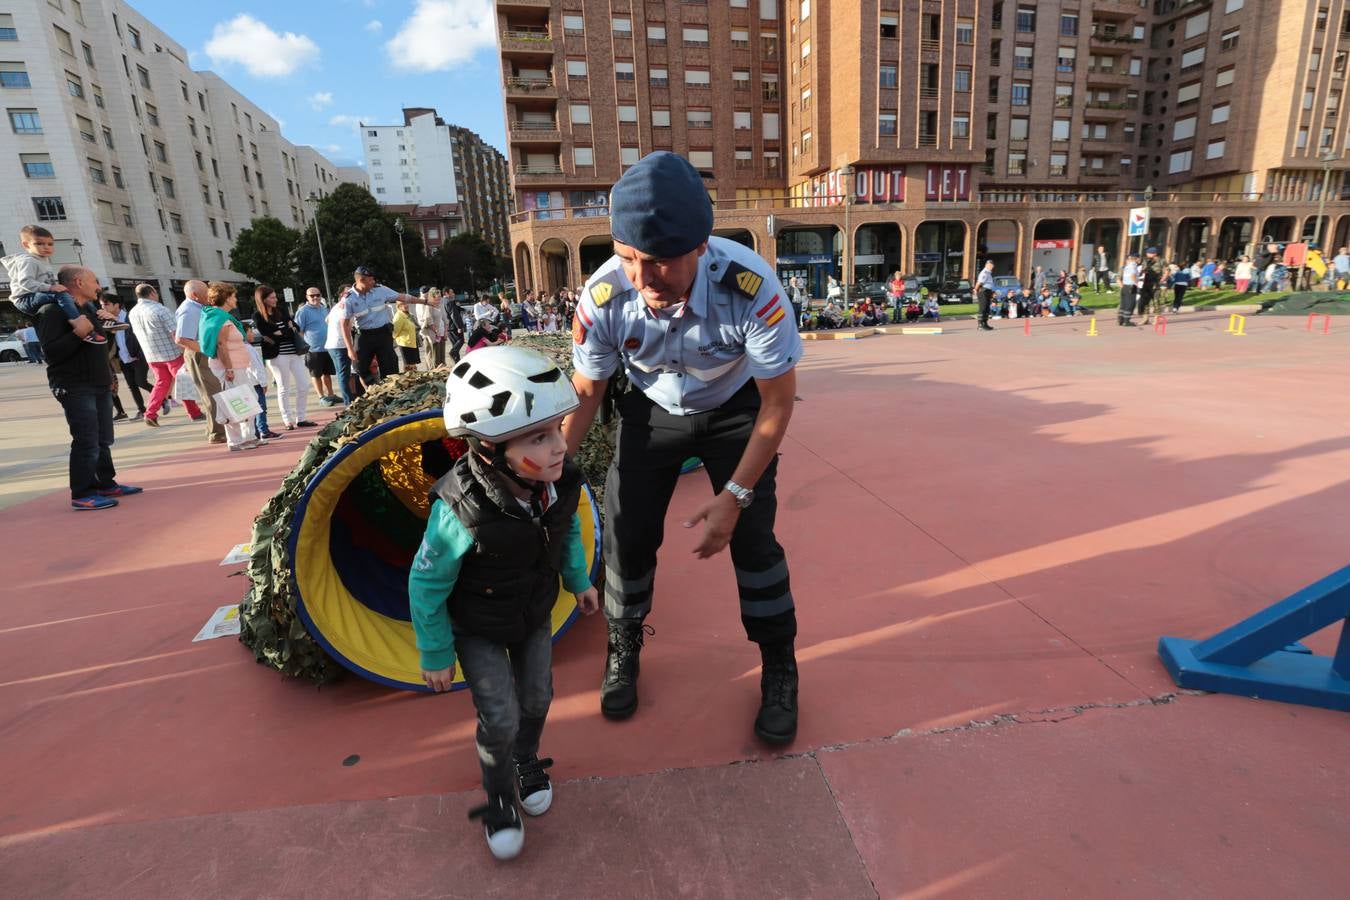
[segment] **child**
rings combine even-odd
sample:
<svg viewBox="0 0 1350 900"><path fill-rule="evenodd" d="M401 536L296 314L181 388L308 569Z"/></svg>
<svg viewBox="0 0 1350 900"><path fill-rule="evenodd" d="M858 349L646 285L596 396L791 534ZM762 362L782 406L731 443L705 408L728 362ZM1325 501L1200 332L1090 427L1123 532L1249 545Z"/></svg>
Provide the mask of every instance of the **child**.
<svg viewBox="0 0 1350 900"><path fill-rule="evenodd" d="M560 422L580 404L570 381L547 357L529 349L487 346L455 366L447 381L444 417L450 436L466 438L471 448L432 489L434 499L424 537L408 577L411 610L424 680L436 692L450 689L457 657L478 713L476 745L488 802L470 813L470 819L481 819L490 851L496 859L513 859L523 848L523 826L515 798L530 816L542 815L551 806L552 790L546 770L553 760L536 756L551 698L551 612L557 598L559 573L584 615L599 609L598 593L588 579L577 510L584 475L567 456Z"/></svg>
<svg viewBox="0 0 1350 900"><path fill-rule="evenodd" d="M87 343L106 344L106 338L96 330L90 319L78 310L65 287L57 282L55 274L48 261L55 251L54 238L51 232L40 226L30 224L23 227L19 233L23 252L5 257L1 260L8 274L12 300L19 311L33 319L42 307L52 303L58 304L77 335Z"/></svg>
<svg viewBox="0 0 1350 900"><path fill-rule="evenodd" d="M408 304L401 300L396 302L396 309L392 320L393 334L401 359L403 372L415 371L420 363L420 352L418 347L417 326L408 312Z"/></svg>

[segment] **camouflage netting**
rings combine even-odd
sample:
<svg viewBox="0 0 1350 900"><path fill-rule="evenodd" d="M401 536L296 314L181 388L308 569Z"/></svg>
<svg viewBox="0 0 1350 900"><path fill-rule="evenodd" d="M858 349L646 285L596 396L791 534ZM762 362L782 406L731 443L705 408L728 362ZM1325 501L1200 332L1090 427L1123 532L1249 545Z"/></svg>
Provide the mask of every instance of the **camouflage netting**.
<svg viewBox="0 0 1350 900"><path fill-rule="evenodd" d="M285 674L320 684L333 680L345 671L310 637L297 613L291 565L287 547L294 510L312 476L340 447L382 423L408 414L441 407L446 376L444 370L432 372L410 372L375 386L319 432L253 523L251 555L247 570L250 585L240 605L241 642L252 649L258 662ZM592 428L576 457L599 499L612 452L612 434L598 424ZM513 344L537 349L553 358L568 374L572 370L570 336L559 334L518 337Z"/></svg>
<svg viewBox="0 0 1350 900"><path fill-rule="evenodd" d="M1306 316L1311 313L1335 315L1350 315L1350 293L1330 291L1322 292L1303 292L1292 294L1275 301L1264 301L1259 314L1289 316Z"/></svg>

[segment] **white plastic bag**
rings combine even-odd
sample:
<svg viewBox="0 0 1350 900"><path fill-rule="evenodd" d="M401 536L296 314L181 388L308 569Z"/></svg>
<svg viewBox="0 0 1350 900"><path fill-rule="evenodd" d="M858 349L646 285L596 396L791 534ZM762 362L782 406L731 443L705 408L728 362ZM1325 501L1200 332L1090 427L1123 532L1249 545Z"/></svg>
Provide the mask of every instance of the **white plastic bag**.
<svg viewBox="0 0 1350 900"><path fill-rule="evenodd" d="M250 421L262 411L253 385L236 385L214 395L216 404L217 420L223 423L228 422L239 423Z"/></svg>
<svg viewBox="0 0 1350 900"><path fill-rule="evenodd" d="M246 345L251 360L248 370L254 383L266 390L271 382L270 374L258 349L252 345Z"/></svg>
<svg viewBox="0 0 1350 900"><path fill-rule="evenodd" d="M173 398L181 402L188 401L201 402L201 398L191 374L186 367L181 367L175 375L172 393Z"/></svg>

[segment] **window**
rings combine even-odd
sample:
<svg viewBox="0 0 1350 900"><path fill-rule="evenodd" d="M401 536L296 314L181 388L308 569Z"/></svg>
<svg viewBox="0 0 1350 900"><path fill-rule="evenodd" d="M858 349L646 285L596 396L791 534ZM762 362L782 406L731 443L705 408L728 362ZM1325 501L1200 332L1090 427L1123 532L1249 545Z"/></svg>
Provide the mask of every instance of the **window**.
<svg viewBox="0 0 1350 900"><path fill-rule="evenodd" d="M752 126L752 112L747 110L737 110L733 112L733 126L735 130L750 130Z"/></svg>
<svg viewBox="0 0 1350 900"><path fill-rule="evenodd" d="M147 90L152 90L150 82L148 70L141 66L137 66L138 79L141 86Z"/></svg>
<svg viewBox="0 0 1350 900"><path fill-rule="evenodd" d="M85 95L82 80L77 76L69 72L65 72L66 76L67 90L70 95L78 99L84 99Z"/></svg>
<svg viewBox="0 0 1350 900"><path fill-rule="evenodd" d="M1023 33L1034 33L1036 26L1036 12L1035 7L1030 7L1018 6L1016 16L1016 31Z"/></svg>
<svg viewBox="0 0 1350 900"><path fill-rule="evenodd" d="M970 121L968 116L961 115L953 116L951 132L954 138L967 138L969 135L969 129Z"/></svg>
<svg viewBox="0 0 1350 900"><path fill-rule="evenodd" d="M13 132L17 134L42 134L43 130L41 125L40 116L36 109L9 109L8 114Z"/></svg>
<svg viewBox="0 0 1350 900"><path fill-rule="evenodd" d="M224 222L224 227L227 240L232 240L232 227L229 221ZM222 205L223 208L223 202Z"/></svg>
<svg viewBox="0 0 1350 900"><path fill-rule="evenodd" d="M1221 36L1221 44L1220 46L1221 52L1231 51L1237 47L1239 42L1240 32L1240 28L1234 28L1225 32Z"/></svg>
<svg viewBox="0 0 1350 900"><path fill-rule="evenodd" d="M174 181L167 177L162 177L162 182L164 190L165 196L169 198L176 198Z"/></svg>
<svg viewBox="0 0 1350 900"><path fill-rule="evenodd" d="M15 62L0 62L0 88L28 88L32 85L23 63Z"/></svg>
<svg viewBox="0 0 1350 900"><path fill-rule="evenodd" d="M1196 129L1197 117L1192 115L1175 121L1173 129L1172 140L1177 141L1189 139L1194 137Z"/></svg>
<svg viewBox="0 0 1350 900"><path fill-rule="evenodd" d="M204 205L208 206L212 205L211 191L208 185L201 185L201 189Z"/></svg>
<svg viewBox="0 0 1350 900"><path fill-rule="evenodd" d="M125 185L120 167L114 166L111 169L115 186L121 189L125 189Z"/></svg>
<svg viewBox="0 0 1350 900"><path fill-rule="evenodd" d="M1049 174L1052 176L1062 176L1066 175L1068 170L1067 159L1067 154L1063 152L1052 152L1050 155L1050 167Z"/></svg>
<svg viewBox="0 0 1350 900"><path fill-rule="evenodd" d="M12 14L6 13L0 13L0 41L18 41L17 31L14 25Z"/></svg>
<svg viewBox="0 0 1350 900"><path fill-rule="evenodd" d="M1296 139L1296 147L1300 149L1304 149L1308 146L1309 129L1305 126L1299 128Z"/></svg>
<svg viewBox="0 0 1350 900"><path fill-rule="evenodd" d="M1192 163L1192 150L1185 150L1172 153L1169 160L1169 166L1168 170L1169 174L1174 174L1191 170Z"/></svg>
<svg viewBox="0 0 1350 900"><path fill-rule="evenodd" d="M1029 126L1030 120L1025 117L1012 117L1009 138L1011 141L1024 142L1028 140L1029 136Z"/></svg>
<svg viewBox="0 0 1350 900"><path fill-rule="evenodd" d="M143 265L143 258L140 245L134 243L130 245L130 247L133 265L139 266Z"/></svg>
<svg viewBox="0 0 1350 900"><path fill-rule="evenodd" d="M885 38L896 38L898 35L898 17L895 15L882 14L880 17L880 37Z"/></svg>
<svg viewBox="0 0 1350 900"><path fill-rule="evenodd" d="M135 49L140 50L142 49L142 44L140 34L135 28L128 26L126 30L128 34L130 42Z"/></svg>
<svg viewBox="0 0 1350 900"><path fill-rule="evenodd" d="M189 251L187 248L179 247L178 250L180 264L184 267L191 267L191 261Z"/></svg>
<svg viewBox="0 0 1350 900"><path fill-rule="evenodd" d="M969 93L971 90L971 70L966 67L959 67L955 70L954 77L954 90L959 93Z"/></svg>
<svg viewBox="0 0 1350 900"><path fill-rule="evenodd" d="M96 67L94 58L91 46L87 43L82 43L82 52L87 65L91 67Z"/></svg>
<svg viewBox="0 0 1350 900"><path fill-rule="evenodd" d="M182 219L180 215L176 213L170 213L169 218L172 231L177 234L183 234L182 223Z"/></svg>
<svg viewBox="0 0 1350 900"><path fill-rule="evenodd" d="M988 81L988 101L992 103L999 101L1000 81L998 77L990 77Z"/></svg>
<svg viewBox="0 0 1350 900"><path fill-rule="evenodd" d="M1225 15L1242 9L1244 5L1244 0L1227 0L1225 7Z"/></svg>
<svg viewBox="0 0 1350 900"><path fill-rule="evenodd" d="M566 73L569 78L587 78L587 64L585 60L569 59L566 62Z"/></svg>
<svg viewBox="0 0 1350 900"><path fill-rule="evenodd" d="M1309 71L1318 71L1320 68L1320 63L1321 53L1317 49L1309 53L1309 63L1308 67Z"/></svg>
<svg viewBox="0 0 1350 900"><path fill-rule="evenodd" d="M779 140L779 113L762 113L763 137L768 140Z"/></svg>
<svg viewBox="0 0 1350 900"><path fill-rule="evenodd" d="M709 33L707 28L685 27L682 32L683 36L683 43L687 45L698 46L707 46L709 42Z"/></svg>
<svg viewBox="0 0 1350 900"><path fill-rule="evenodd" d="M803 40L801 43L801 60L804 66L807 62L811 52L811 44L810 40Z"/></svg>
<svg viewBox="0 0 1350 900"><path fill-rule="evenodd" d="M653 26L647 27L647 38L649 43L655 45L662 45L666 44L666 30L664 26ZM745 46L748 46L748 32L741 32L746 35L745 40ZM735 46L735 34L733 31L733 46Z"/></svg>
<svg viewBox="0 0 1350 900"><path fill-rule="evenodd" d="M1026 167L1026 154L1023 152L1010 152L1008 155L1008 175L1024 175Z"/></svg>
<svg viewBox="0 0 1350 900"><path fill-rule="evenodd" d="M690 69L686 69L685 74L685 82L686 86L699 87L708 87L710 84L710 73L708 70Z"/></svg>
<svg viewBox="0 0 1350 900"><path fill-rule="evenodd" d="M632 31L632 21L628 18L614 18L612 21L612 32L616 35L622 37L631 37Z"/></svg>
<svg viewBox="0 0 1350 900"><path fill-rule="evenodd" d="M167 162L166 146L163 142L154 141L155 157L159 162Z"/></svg>
<svg viewBox="0 0 1350 900"><path fill-rule="evenodd" d="M654 109L651 114L652 126L656 128L670 128L670 111L667 109Z"/></svg>
<svg viewBox="0 0 1350 900"><path fill-rule="evenodd" d="M91 85L92 93L95 105L100 109L105 108L105 103L101 88L97 85Z"/></svg>
<svg viewBox="0 0 1350 900"><path fill-rule="evenodd" d="M20 154L20 160L26 177L30 179L42 179L55 178L54 169L49 154Z"/></svg>
<svg viewBox="0 0 1350 900"><path fill-rule="evenodd" d="M126 264L126 259L123 242L109 240L107 243L111 259L114 263L121 264Z"/></svg>
<svg viewBox="0 0 1350 900"><path fill-rule="evenodd" d="M39 221L61 221L67 218L61 197L33 197L33 203L36 216Z"/></svg>
<svg viewBox="0 0 1350 900"><path fill-rule="evenodd" d="M1085 123L1082 127L1081 135L1084 140L1095 140L1099 141L1108 139L1108 126L1105 124L1093 124Z"/></svg>
<svg viewBox="0 0 1350 900"><path fill-rule="evenodd" d="M1229 121L1230 111L1230 106L1227 102L1216 106L1211 109L1210 124L1217 124Z"/></svg>
<svg viewBox="0 0 1350 900"><path fill-rule="evenodd" d="M651 68L649 71L649 84L654 87L664 87L668 85L668 70L664 68Z"/></svg>
<svg viewBox="0 0 1350 900"><path fill-rule="evenodd" d="M592 147L579 147L574 147L574 164L578 167L590 167L594 165L594 153Z"/></svg>
<svg viewBox="0 0 1350 900"><path fill-rule="evenodd" d="M778 38L776 33L761 33L760 39L761 47L761 55L764 60L776 60L778 57Z"/></svg>
<svg viewBox="0 0 1350 900"><path fill-rule="evenodd" d="M1193 102L1199 98L1201 91L1201 82L1196 81L1190 84L1183 85L1178 88L1176 99L1178 106Z"/></svg>
<svg viewBox="0 0 1350 900"><path fill-rule="evenodd" d="M1027 45L1019 45L1014 48L1014 69L1031 70L1034 65L1033 54L1034 56L1034 47Z"/></svg>
<svg viewBox="0 0 1350 900"><path fill-rule="evenodd" d="M584 35L584 20L583 16L577 15L563 15L563 26L565 35ZM374 136L374 131L371 135Z"/></svg>
<svg viewBox="0 0 1350 900"><path fill-rule="evenodd" d="M712 111L709 109L689 109L686 113L686 119L688 127L693 128L712 128Z"/></svg>
<svg viewBox="0 0 1350 900"><path fill-rule="evenodd" d="M958 18L955 31L956 41L959 44L974 44L974 20L966 18Z"/></svg>
<svg viewBox="0 0 1350 900"><path fill-rule="evenodd" d="M619 81L633 81L635 77L633 61L619 61L615 63L615 78Z"/></svg>
<svg viewBox="0 0 1350 900"><path fill-rule="evenodd" d="M1057 63L1057 72L1071 72L1075 69L1076 53L1076 48L1070 47L1060 47L1058 50Z"/></svg>
<svg viewBox="0 0 1350 900"><path fill-rule="evenodd" d="M1184 39L1189 40L1206 33L1209 28L1209 11L1207 10L1187 19L1185 23L1184 34Z"/></svg>
<svg viewBox="0 0 1350 900"><path fill-rule="evenodd" d="M1327 117L1333 117L1338 114L1339 104L1341 97L1341 92L1338 90L1332 90L1328 94L1325 111Z"/></svg>
<svg viewBox="0 0 1350 900"><path fill-rule="evenodd" d="M878 127L878 134L885 136L894 136L897 132L897 117L895 112L884 112L879 114Z"/></svg>
<svg viewBox="0 0 1350 900"><path fill-rule="evenodd" d="M1060 35L1065 36L1078 36L1079 18L1077 14L1062 14L1060 18Z"/></svg>
<svg viewBox="0 0 1350 900"><path fill-rule="evenodd" d="M112 203L107 201L97 200L96 205L100 223L111 225L116 225L116 214Z"/></svg>
<svg viewBox="0 0 1350 900"><path fill-rule="evenodd" d="M1031 94L1031 82L1013 82L1011 105L1016 106L1029 106Z"/></svg>
<svg viewBox="0 0 1350 900"><path fill-rule="evenodd" d="M879 87L886 88L895 88L898 84L898 77L897 66L886 64L879 65Z"/></svg>
<svg viewBox="0 0 1350 900"><path fill-rule="evenodd" d="M1065 119L1054 119L1052 125L1052 141L1066 141L1070 140L1071 120Z"/></svg>
<svg viewBox="0 0 1350 900"><path fill-rule="evenodd" d="M153 126L159 126L160 124L157 109L158 108L146 102L145 107L148 122Z"/></svg>
<svg viewBox="0 0 1350 900"><path fill-rule="evenodd" d="M689 153L689 161L696 169L705 170L710 170L713 166L713 152L710 150L691 150Z"/></svg>
<svg viewBox="0 0 1350 900"><path fill-rule="evenodd" d="M800 12L799 19L804 21L810 17L810 0L800 0Z"/></svg>
<svg viewBox="0 0 1350 900"><path fill-rule="evenodd" d="M1219 70L1216 76L1216 87L1221 87L1230 85L1234 82L1235 67L1230 66Z"/></svg>
<svg viewBox="0 0 1350 900"><path fill-rule="evenodd" d="M1199 47L1187 51L1182 54L1181 61L1181 70L1186 71L1197 67L1203 64L1205 57L1205 47Z"/></svg>
<svg viewBox="0 0 1350 900"><path fill-rule="evenodd" d="M1310 87L1305 89L1302 106L1303 110L1310 110L1313 108L1315 96L1315 89Z"/></svg>
<svg viewBox="0 0 1350 900"><path fill-rule="evenodd" d="M74 49L70 33L59 27L54 25L54 29L57 47L63 53L69 56L74 56Z"/></svg>
<svg viewBox="0 0 1350 900"><path fill-rule="evenodd" d="M99 184L106 184L106 175L101 162L93 159L88 159L88 169L92 182Z"/></svg>
<svg viewBox="0 0 1350 900"><path fill-rule="evenodd" d="M1073 99L1073 89L1072 85L1057 84L1055 88L1055 108L1071 108Z"/></svg>
<svg viewBox="0 0 1350 900"><path fill-rule="evenodd" d="M621 123L636 123L638 120L637 106L633 105L620 105L618 108L618 121Z"/></svg>
<svg viewBox="0 0 1350 900"><path fill-rule="evenodd" d="M573 125L591 124L590 108L589 104L571 104L569 110L570 120Z"/></svg>
<svg viewBox="0 0 1350 900"><path fill-rule="evenodd" d="M762 74L762 98L767 101L775 101L779 99L778 80L777 74L766 74Z"/></svg>

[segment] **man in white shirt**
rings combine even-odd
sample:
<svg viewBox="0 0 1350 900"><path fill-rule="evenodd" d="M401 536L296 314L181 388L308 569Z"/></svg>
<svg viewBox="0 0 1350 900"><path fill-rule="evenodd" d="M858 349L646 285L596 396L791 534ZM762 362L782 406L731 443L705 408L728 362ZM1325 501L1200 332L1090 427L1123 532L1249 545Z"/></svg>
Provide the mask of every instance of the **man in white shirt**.
<svg viewBox="0 0 1350 900"><path fill-rule="evenodd" d="M486 298L480 297L473 307L473 311L472 320L476 321L483 318L488 318L495 322L498 320L500 313L499 308Z"/></svg>
<svg viewBox="0 0 1350 900"><path fill-rule="evenodd" d="M41 364L44 360L41 349L41 345L37 337L36 330L32 325L15 332L14 338L24 345L28 364Z"/></svg>
<svg viewBox="0 0 1350 900"><path fill-rule="evenodd" d="M1139 258L1137 254L1131 253L1127 258L1126 264L1122 270L1118 319L1118 326L1134 326L1132 319L1140 277Z"/></svg>
<svg viewBox="0 0 1350 900"><path fill-rule="evenodd" d="M146 282L135 288L137 302L128 316L134 334L148 368L156 375L144 420L147 426L157 427L161 408L171 392L178 372L185 363L182 349L176 342L176 316L164 307L155 288ZM193 421L201 421L205 416L195 402L186 399L183 404Z"/></svg>
<svg viewBox="0 0 1350 900"><path fill-rule="evenodd" d="M351 363L347 348L350 341L351 320L346 315L345 292L327 313L327 333L324 348L331 356L337 376L343 403L348 405L363 392L359 382L353 387Z"/></svg>

